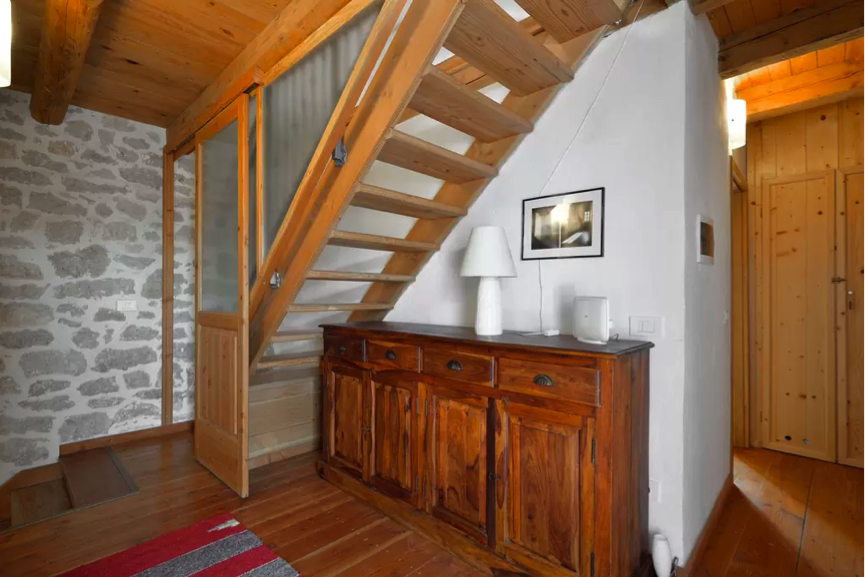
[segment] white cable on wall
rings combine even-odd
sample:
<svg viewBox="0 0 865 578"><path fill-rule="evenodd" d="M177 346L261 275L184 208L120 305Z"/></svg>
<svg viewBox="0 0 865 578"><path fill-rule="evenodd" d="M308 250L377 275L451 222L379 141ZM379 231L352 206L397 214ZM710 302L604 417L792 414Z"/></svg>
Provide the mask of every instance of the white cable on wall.
<svg viewBox="0 0 865 578"><path fill-rule="evenodd" d="M547 187L563 161L573 146L600 95L605 87L610 76L627 42L631 32L633 24L637 22L645 0L641 0L640 6L638 9L632 25L628 27L625 37L598 91L594 97L586 113L581 121L575 134L564 151L558 159L554 167L537 196L542 198ZM540 293L539 308L539 332L544 333L543 322L543 314L544 296L542 276L542 260L538 260L538 280Z"/></svg>

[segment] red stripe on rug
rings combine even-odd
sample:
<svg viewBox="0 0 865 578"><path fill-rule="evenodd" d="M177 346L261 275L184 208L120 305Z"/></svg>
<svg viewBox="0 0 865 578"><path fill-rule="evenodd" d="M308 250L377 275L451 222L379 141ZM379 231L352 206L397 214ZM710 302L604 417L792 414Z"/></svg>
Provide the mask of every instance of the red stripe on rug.
<svg viewBox="0 0 865 578"><path fill-rule="evenodd" d="M76 568L63 576L132 576L150 568L229 536L243 532L245 528L239 523L219 530L210 530L235 518L230 514L222 514L183 529L168 534L89 564Z"/></svg>
<svg viewBox="0 0 865 578"><path fill-rule="evenodd" d="M266 546L263 545L226 560L191 576L237 577L241 576L252 570L279 558Z"/></svg>

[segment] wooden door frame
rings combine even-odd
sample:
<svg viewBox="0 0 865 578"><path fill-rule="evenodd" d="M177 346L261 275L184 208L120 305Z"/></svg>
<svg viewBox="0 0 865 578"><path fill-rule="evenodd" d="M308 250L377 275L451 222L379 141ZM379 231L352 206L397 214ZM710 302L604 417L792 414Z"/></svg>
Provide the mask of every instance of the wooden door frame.
<svg viewBox="0 0 865 578"><path fill-rule="evenodd" d="M248 263L249 203L249 96L244 92L198 131L194 136L196 160L195 199L195 285L194 296L195 318L195 420L198 421L201 408L201 399L199 351L200 343L200 324L206 322L210 325L237 331L240 348L237 366L237 438L239 445L239 467L241 471L239 487L234 489L243 498L248 497L248 415L249 344L248 339L249 311ZM238 255L238 293L237 312L229 314L201 311L201 282L203 179L202 180L204 158L202 152L204 143L237 119L238 186L237 191L238 213L237 235ZM195 435L205 434L196 428Z"/></svg>
<svg viewBox="0 0 865 578"><path fill-rule="evenodd" d="M770 226L771 212L770 186L825 178L827 182L827 189L835 193L836 187L836 169L823 170L761 179L759 192L762 209L760 224L762 239L758 250L762 257L760 266L755 272L758 282L764 288L756 304L757 317L762 319L761 336L762 345L756 354L760 357L760 368L756 399L757 403L755 410L759 416L761 447L769 448L771 442L769 417L763 418L764 413L770 410L770 394L769 381L771 377L771 364L769 358L771 347L771 325L768 315L771 308L771 289L767 277L770 261ZM827 406L831 409L827 430L837 437L836 387L830 389L830 397L827 401ZM837 383L835 363L828 363L827 368L829 374L828 383ZM837 439L831 439L829 454L833 462L837 460ZM835 338L829 341L833 349L826 355L829 360L836 360ZM828 321L834 322L835 315L834 298ZM834 250L832 256L826 256L834 263L835 257ZM831 245L835 243L836 237L832 236ZM816 455L811 457L818 459L825 459Z"/></svg>
<svg viewBox="0 0 865 578"><path fill-rule="evenodd" d="M863 460L847 458L847 433L845 429L847 418L847 404L841 394L847 387L847 317L845 313L847 301L846 293L847 289L846 281L836 283L835 299L836 319L836 400L837 404L836 429L836 453L838 463L863 468ZM846 180L849 175L865 172L863 166L838 168L835 184L836 196L836 248L835 277L846 279L847 237L846 192L847 194Z"/></svg>
<svg viewBox="0 0 865 578"><path fill-rule="evenodd" d="M742 266L734 267L736 255L733 251L732 234L734 228L731 224L731 284L732 295L740 294L741 311L732 311L732 296L731 300L731 316L734 323L742 323L741 339L737 339L736 333L732 331L731 342L732 351L739 347L742 353L741 366L738 371L731 354L731 386L733 394L731 398L731 447L738 447L750 447L751 433L750 423L751 419L750 348L750 300L749 289L750 285L749 264L749 188L746 178L731 155L730 164L731 223L736 219L732 208L735 203L740 203L739 219L741 250L739 257ZM735 392L737 388L737 374L740 378L742 422L741 427L744 444L736 444L737 438L735 416L737 410ZM733 458L731 449L731 469Z"/></svg>

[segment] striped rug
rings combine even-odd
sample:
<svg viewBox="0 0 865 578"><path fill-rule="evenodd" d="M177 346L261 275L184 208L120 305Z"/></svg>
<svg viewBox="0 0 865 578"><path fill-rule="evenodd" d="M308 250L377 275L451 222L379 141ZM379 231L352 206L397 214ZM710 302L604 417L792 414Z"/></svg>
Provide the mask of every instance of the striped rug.
<svg viewBox="0 0 865 578"><path fill-rule="evenodd" d="M89 564L78 567L64 576L207 576L294 577L299 575L295 569L275 554L254 534L242 525L229 514L222 514L181 530L168 534Z"/></svg>

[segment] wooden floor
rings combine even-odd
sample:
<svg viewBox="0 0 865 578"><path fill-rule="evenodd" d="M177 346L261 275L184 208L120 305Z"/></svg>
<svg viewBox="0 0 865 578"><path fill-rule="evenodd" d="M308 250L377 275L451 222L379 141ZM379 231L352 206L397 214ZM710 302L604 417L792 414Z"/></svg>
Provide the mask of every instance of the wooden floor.
<svg viewBox="0 0 865 578"><path fill-rule="evenodd" d="M702 560L696 561L688 574L696 576L863 576L863 470L761 449L736 450L734 458L735 485L723 510L717 527Z"/></svg>
<svg viewBox="0 0 865 578"><path fill-rule="evenodd" d="M0 575L56 575L228 510L304 576L323 575L373 576L479 576L478 571L319 478L313 466L318 454L309 454L253 470L250 481L251 497L243 501L194 460L191 434L185 433L154 440L148 440L114 448L128 473L141 490L137 494L0 534Z"/></svg>

